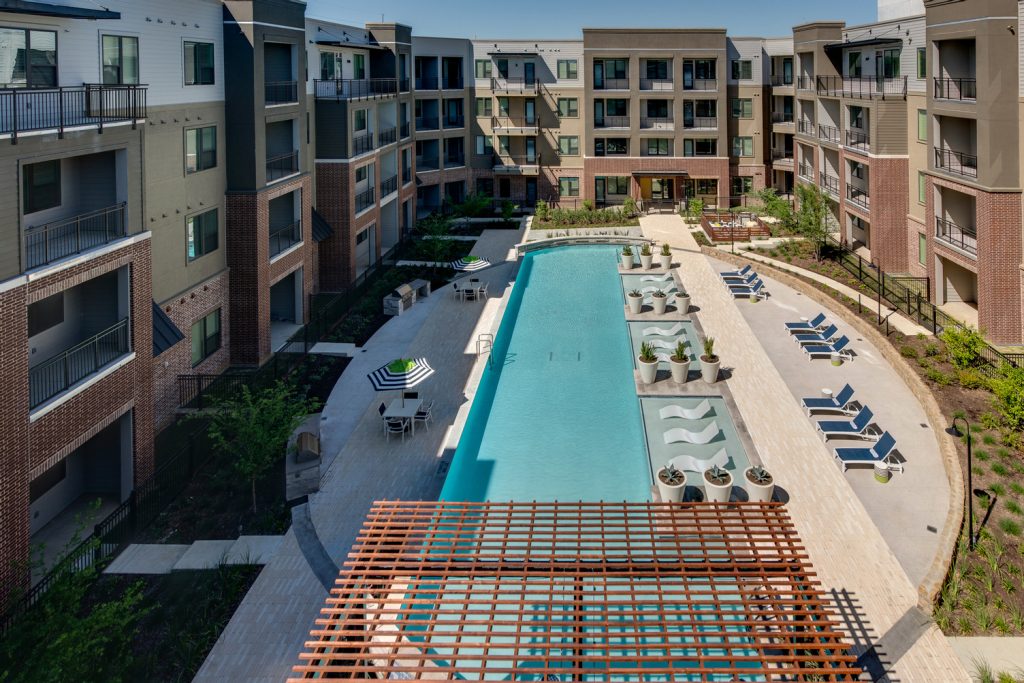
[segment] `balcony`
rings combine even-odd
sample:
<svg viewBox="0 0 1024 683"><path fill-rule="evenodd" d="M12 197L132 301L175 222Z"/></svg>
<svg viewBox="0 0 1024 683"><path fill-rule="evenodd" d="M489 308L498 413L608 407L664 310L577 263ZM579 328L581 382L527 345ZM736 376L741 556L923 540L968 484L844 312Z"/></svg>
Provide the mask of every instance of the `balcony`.
<svg viewBox="0 0 1024 683"><path fill-rule="evenodd" d="M860 77L819 76L816 82L816 88L819 96L839 97L855 99L905 99L907 90L907 77L884 78Z"/></svg>
<svg viewBox="0 0 1024 683"><path fill-rule="evenodd" d="M976 155L956 151L949 149L935 148L935 166L945 172L971 178L978 178L978 160Z"/></svg>
<svg viewBox="0 0 1024 683"><path fill-rule="evenodd" d="M809 120L800 120L797 124L797 132L800 134L815 137L817 133L817 128L814 122Z"/></svg>
<svg viewBox="0 0 1024 683"><path fill-rule="evenodd" d="M848 202L865 211L870 211L870 197L868 192L865 188L860 188L848 183L846 187L846 198Z"/></svg>
<svg viewBox="0 0 1024 683"><path fill-rule="evenodd" d="M684 74L684 78L683 91L718 91L718 83L717 79L699 78L687 79Z"/></svg>
<svg viewBox="0 0 1024 683"><path fill-rule="evenodd" d="M398 136L397 127L391 126L393 127L383 128L378 132L378 147L382 147L397 142Z"/></svg>
<svg viewBox="0 0 1024 683"><path fill-rule="evenodd" d="M773 167L779 170L787 170L792 171L794 166L794 151L791 149L773 149L772 153Z"/></svg>
<svg viewBox="0 0 1024 683"><path fill-rule="evenodd" d="M594 126L595 129L628 129L630 126L630 117L628 116L604 116L603 118L595 119Z"/></svg>
<svg viewBox="0 0 1024 683"><path fill-rule="evenodd" d="M464 89L464 83L463 79L460 75L459 77L445 77L442 82L443 88L445 90L460 90Z"/></svg>
<svg viewBox="0 0 1024 683"><path fill-rule="evenodd" d="M457 168L465 165L465 155L461 152L456 154L445 154L444 164L445 168Z"/></svg>
<svg viewBox="0 0 1024 683"><path fill-rule="evenodd" d="M126 236L126 204L122 202L113 206L38 226L30 226L24 232L27 269L39 267L53 262L112 242Z"/></svg>
<svg viewBox="0 0 1024 683"><path fill-rule="evenodd" d="M977 256L977 238L975 229L972 227L968 228L960 226L953 222L936 216L936 238L939 240L971 254Z"/></svg>
<svg viewBox="0 0 1024 683"><path fill-rule="evenodd" d="M355 213L358 214L374 206L376 197L374 188L372 187L364 191L356 194L355 199Z"/></svg>
<svg viewBox="0 0 1024 683"><path fill-rule="evenodd" d="M812 164L801 163L798 168L798 174L801 179L811 183L814 183L814 172Z"/></svg>
<svg viewBox="0 0 1024 683"><path fill-rule="evenodd" d="M819 175L819 187L828 194L836 198L839 197L839 177L829 175L825 172L821 172Z"/></svg>
<svg viewBox="0 0 1024 683"><path fill-rule="evenodd" d="M416 157L416 168L417 172L425 172L436 171L440 169L440 163L436 154L430 157L420 155Z"/></svg>
<svg viewBox="0 0 1024 683"><path fill-rule="evenodd" d="M366 133L352 138L352 156L357 156L371 152L374 148L374 142L372 133Z"/></svg>
<svg viewBox="0 0 1024 683"><path fill-rule="evenodd" d="M814 91L815 87L815 80L813 76L801 76L796 81L796 86L799 91Z"/></svg>
<svg viewBox="0 0 1024 683"><path fill-rule="evenodd" d="M382 198L394 193L398 191L398 177L397 174L381 181L381 194Z"/></svg>
<svg viewBox="0 0 1024 683"><path fill-rule="evenodd" d="M514 175L535 176L539 175L539 169L541 161L541 155L514 156L502 154L498 154L493 156L493 172L508 175Z"/></svg>
<svg viewBox="0 0 1024 683"><path fill-rule="evenodd" d="M538 122L536 117L520 117L496 116L492 118L492 128L496 134L507 135L521 135L534 136L538 134L539 130Z"/></svg>
<svg viewBox="0 0 1024 683"><path fill-rule="evenodd" d="M15 142L19 134L30 131L55 130L61 138L67 128L94 127L101 131L107 123L131 122L134 128L137 121L145 119L147 114L146 98L148 86L140 85L113 86L88 84L78 87L48 89L42 90L17 88L13 89L0 89L0 134L10 134Z"/></svg>
<svg viewBox="0 0 1024 683"><path fill-rule="evenodd" d="M302 227L301 220L297 220L289 224L281 227L271 229L269 236L269 254L271 259L279 255L293 246L302 242Z"/></svg>
<svg viewBox="0 0 1024 683"><path fill-rule="evenodd" d="M439 117L435 116L420 116L415 119L416 131L434 131L439 130Z"/></svg>
<svg viewBox="0 0 1024 683"><path fill-rule="evenodd" d="M449 114L444 116L443 121L445 129L456 129L465 127L465 118L463 114Z"/></svg>
<svg viewBox="0 0 1024 683"><path fill-rule="evenodd" d="M791 75L771 75L771 85L774 87L793 87L795 78Z"/></svg>
<svg viewBox="0 0 1024 683"><path fill-rule="evenodd" d="M604 78L600 85L595 83L593 88L595 91L599 90L603 91L614 90L630 90L630 82L628 78Z"/></svg>
<svg viewBox="0 0 1024 683"><path fill-rule="evenodd" d="M335 100L382 99L396 95L399 91L399 84L397 79L335 79L331 80L314 80L314 95L316 100ZM405 79L406 91L408 88L408 79Z"/></svg>
<svg viewBox="0 0 1024 683"><path fill-rule="evenodd" d="M846 130L846 143L847 147L865 151L868 151L870 147L870 136L867 131L855 129Z"/></svg>
<svg viewBox="0 0 1024 683"><path fill-rule="evenodd" d="M977 86L976 79L972 78L934 78L934 99L975 102L977 98Z"/></svg>
<svg viewBox="0 0 1024 683"><path fill-rule="evenodd" d="M793 124L795 120L795 116L793 112L773 112L772 119L773 124Z"/></svg>
<svg viewBox="0 0 1024 683"><path fill-rule="evenodd" d="M402 139L408 139L411 135L411 126L409 122L403 122L400 127L400 134Z"/></svg>
<svg viewBox="0 0 1024 683"><path fill-rule="evenodd" d="M298 103L298 85L297 81L269 81L264 83L264 101L267 106L272 106L290 104Z"/></svg>
<svg viewBox="0 0 1024 683"><path fill-rule="evenodd" d="M671 92L674 88L674 83L672 79L658 79L640 78L640 90L645 91L650 91Z"/></svg>
<svg viewBox="0 0 1024 683"><path fill-rule="evenodd" d="M701 129L708 130L713 130L718 128L718 121L717 117L702 117L698 116L696 117L684 118L683 128L687 130L697 130Z"/></svg>
<svg viewBox="0 0 1024 683"><path fill-rule="evenodd" d="M439 80L436 76L422 76L415 79L415 89L418 90L429 91L438 90Z"/></svg>
<svg viewBox="0 0 1024 683"><path fill-rule="evenodd" d="M818 137L821 141L835 144L839 144L841 138L839 129L836 126L820 125L818 127Z"/></svg>
<svg viewBox="0 0 1024 683"><path fill-rule="evenodd" d="M645 130L666 131L670 131L674 129L674 119L671 117L642 117L641 122L641 129Z"/></svg>
<svg viewBox="0 0 1024 683"><path fill-rule="evenodd" d="M125 318L101 332L79 343L67 350L29 369L30 409L34 409L92 375L98 372L104 367L125 356L131 352L129 319Z"/></svg>
<svg viewBox="0 0 1024 683"><path fill-rule="evenodd" d="M536 79L512 78L495 77L491 79L491 91L505 95L519 95L534 96L538 94L539 90L539 85Z"/></svg>
<svg viewBox="0 0 1024 683"><path fill-rule="evenodd" d="M266 162L266 179L268 183L290 176L294 175L299 172L299 154L296 150L288 153L268 158Z"/></svg>

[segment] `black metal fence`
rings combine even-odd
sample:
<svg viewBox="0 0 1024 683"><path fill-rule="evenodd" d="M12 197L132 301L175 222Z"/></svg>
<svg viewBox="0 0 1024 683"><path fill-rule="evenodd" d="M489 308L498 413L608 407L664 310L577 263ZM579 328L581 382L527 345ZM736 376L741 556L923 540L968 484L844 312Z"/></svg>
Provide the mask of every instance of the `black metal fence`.
<svg viewBox="0 0 1024 683"><path fill-rule="evenodd" d="M293 151L288 153L271 157L266 160L266 178L268 182L274 181L297 173L299 169L298 151Z"/></svg>
<svg viewBox="0 0 1024 683"><path fill-rule="evenodd" d="M272 229L269 234L269 253L271 258L275 257L296 244L302 241L302 224L301 219L279 228Z"/></svg>
<svg viewBox="0 0 1024 683"><path fill-rule="evenodd" d="M126 203L122 202L113 206L89 212L43 225L29 227L25 231L26 264L28 268L34 268L61 259L124 237L126 233Z"/></svg>
<svg viewBox="0 0 1024 683"><path fill-rule="evenodd" d="M297 81L269 81L264 83L264 99L265 103L273 105L278 104L286 104L298 102L298 85Z"/></svg>
<svg viewBox="0 0 1024 683"><path fill-rule="evenodd" d="M398 90L398 81L394 79L342 79L314 80L314 97L319 100L339 100L369 98L378 98L396 94ZM404 79L404 91L408 90L408 79Z"/></svg>
<svg viewBox="0 0 1024 683"><path fill-rule="evenodd" d="M86 84L78 87L43 89L39 90L19 88L0 89L0 134L11 134L14 143L20 132L55 129L62 138L67 128L95 126L102 130L105 124L130 121L134 127L137 121L146 118L146 85L114 85Z"/></svg>
<svg viewBox="0 0 1024 683"><path fill-rule="evenodd" d="M34 408L98 371L102 367L131 352L129 328L129 320L125 318L109 328L77 344L71 348L29 369L29 382L30 408Z"/></svg>

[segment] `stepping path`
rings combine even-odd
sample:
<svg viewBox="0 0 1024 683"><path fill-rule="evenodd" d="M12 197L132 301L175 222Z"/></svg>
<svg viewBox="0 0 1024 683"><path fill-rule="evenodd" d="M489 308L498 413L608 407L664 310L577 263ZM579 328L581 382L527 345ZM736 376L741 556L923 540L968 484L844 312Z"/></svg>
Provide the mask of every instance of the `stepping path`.
<svg viewBox="0 0 1024 683"><path fill-rule="evenodd" d="M197 541L190 545L162 544L131 544L104 570L104 574L166 574L177 571L212 569L222 565L266 565L282 543L283 536L242 536L236 540L217 540Z"/></svg>
<svg viewBox="0 0 1024 683"><path fill-rule="evenodd" d="M732 373L729 383L739 410L764 463L790 497L787 506L825 590L831 592L850 639L865 668L888 674L880 680L927 683L969 681L968 675L941 630L918 608L918 593L802 411L780 375L680 217L673 215L656 215L640 219L646 237L673 245L680 265L680 275L699 311L698 316L707 335L716 338L716 350Z"/></svg>

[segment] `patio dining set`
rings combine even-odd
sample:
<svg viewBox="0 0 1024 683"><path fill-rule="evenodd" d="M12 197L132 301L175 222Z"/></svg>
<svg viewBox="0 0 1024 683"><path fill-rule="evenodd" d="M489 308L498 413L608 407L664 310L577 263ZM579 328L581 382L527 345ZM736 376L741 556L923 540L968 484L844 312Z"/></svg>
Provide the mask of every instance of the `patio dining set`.
<svg viewBox="0 0 1024 683"><path fill-rule="evenodd" d="M471 278L467 281L456 281L453 285L454 296L464 301L474 301L483 299L488 296L488 282L481 283L480 278Z"/></svg>

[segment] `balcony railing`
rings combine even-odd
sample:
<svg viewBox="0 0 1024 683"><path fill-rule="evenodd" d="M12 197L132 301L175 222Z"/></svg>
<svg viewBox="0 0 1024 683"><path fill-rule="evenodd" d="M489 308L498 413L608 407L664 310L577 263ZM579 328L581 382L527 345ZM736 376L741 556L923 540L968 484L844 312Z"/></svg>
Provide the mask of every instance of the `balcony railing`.
<svg viewBox="0 0 1024 683"><path fill-rule="evenodd" d="M375 204L375 191L372 187L355 195L355 211L357 214L371 207Z"/></svg>
<svg viewBox="0 0 1024 683"><path fill-rule="evenodd" d="M718 90L718 83L717 79L697 78L688 80L684 77L683 88L684 91L714 91Z"/></svg>
<svg viewBox="0 0 1024 683"><path fill-rule="evenodd" d="M291 224L272 229L269 234L269 252L270 258L273 258L302 241L302 227L301 220L297 220Z"/></svg>
<svg viewBox="0 0 1024 683"><path fill-rule="evenodd" d="M126 318L107 329L34 367L29 369L30 410L35 408L97 372L107 365L130 353L129 320Z"/></svg>
<svg viewBox="0 0 1024 683"><path fill-rule="evenodd" d="M448 90L460 90L464 88L464 80L460 77L458 78L443 78L443 89Z"/></svg>
<svg viewBox="0 0 1024 683"><path fill-rule="evenodd" d="M137 121L145 119L147 114L146 96L147 85L120 85L116 86L87 84L79 87L57 88L41 90L17 88L0 90L0 134L10 134L15 142L21 132L55 129L62 138L66 129L80 127L95 127L102 131L105 124L130 121L134 127Z"/></svg>
<svg viewBox="0 0 1024 683"><path fill-rule="evenodd" d="M774 87L790 87L794 85L794 79L793 75L771 75L771 85Z"/></svg>
<svg viewBox="0 0 1024 683"><path fill-rule="evenodd" d="M296 174L299 170L298 155L297 151L287 153L268 158L266 162L266 177L268 183L282 178Z"/></svg>
<svg viewBox="0 0 1024 683"><path fill-rule="evenodd" d="M398 82L400 92L411 92L411 79L407 78L401 78Z"/></svg>
<svg viewBox="0 0 1024 683"><path fill-rule="evenodd" d="M674 119L670 116L668 117L642 117L641 122L641 129L660 130L672 130L674 127Z"/></svg>
<svg viewBox="0 0 1024 683"><path fill-rule="evenodd" d="M797 132L804 135L812 136L816 136L817 130L815 123L809 120L801 120L797 122Z"/></svg>
<svg viewBox="0 0 1024 683"><path fill-rule="evenodd" d="M409 122L401 123L400 130L401 138L404 139L411 137L411 126Z"/></svg>
<svg viewBox="0 0 1024 683"><path fill-rule="evenodd" d="M950 78L934 78L934 99L965 101L976 101L977 97L977 84L976 79Z"/></svg>
<svg viewBox="0 0 1024 683"><path fill-rule="evenodd" d="M690 118L684 118L683 125L684 129L717 129L718 125L718 121L717 117L694 117Z"/></svg>
<svg viewBox="0 0 1024 683"><path fill-rule="evenodd" d="M420 131L439 130L439 118L436 116L431 117L421 116L415 119L416 130Z"/></svg>
<svg viewBox="0 0 1024 683"><path fill-rule="evenodd" d="M398 188L398 178L397 174L382 180L381 183L381 194L382 198L396 192Z"/></svg>
<svg viewBox="0 0 1024 683"><path fill-rule="evenodd" d="M630 90L630 80L627 78L604 78L600 86L595 83L594 90Z"/></svg>
<svg viewBox="0 0 1024 683"><path fill-rule="evenodd" d="M496 77L491 79L491 91L530 95L537 95L539 86L536 79L514 78L508 78Z"/></svg>
<svg viewBox="0 0 1024 683"><path fill-rule="evenodd" d="M443 120L445 128L463 128L465 125L465 117L461 114L456 115L446 115Z"/></svg>
<svg viewBox="0 0 1024 683"><path fill-rule="evenodd" d="M847 184L846 189L846 198L848 202L866 211L870 211L870 197L868 191L865 189L857 187L851 184Z"/></svg>
<svg viewBox="0 0 1024 683"><path fill-rule="evenodd" d="M415 78L415 86L416 90L437 90L438 88L439 82L437 77L429 76L423 76Z"/></svg>
<svg viewBox="0 0 1024 683"><path fill-rule="evenodd" d="M850 147L866 150L870 147L870 136L868 132L861 130L851 129L846 131L846 145Z"/></svg>
<svg viewBox="0 0 1024 683"><path fill-rule="evenodd" d="M440 163L437 156L432 156L428 161L428 158L423 156L416 156L416 166L417 172L437 171L440 167Z"/></svg>
<svg viewBox="0 0 1024 683"><path fill-rule="evenodd" d="M375 99L387 97L397 94L399 88L397 79L346 79L314 80L314 95L317 100L332 100L365 99L370 98Z"/></svg>
<svg viewBox="0 0 1024 683"><path fill-rule="evenodd" d="M72 255L109 243L126 236L126 203L120 203L113 206L38 226L30 226L24 232L27 269L35 268Z"/></svg>
<svg viewBox="0 0 1024 683"><path fill-rule="evenodd" d="M977 178L978 174L978 160L976 155L940 148L935 148L935 163L936 167L950 173L967 177Z"/></svg>
<svg viewBox="0 0 1024 683"><path fill-rule="evenodd" d="M858 77L818 76L817 81L817 91L819 95L860 99L905 99L907 90L907 77L880 78L876 77Z"/></svg>
<svg viewBox="0 0 1024 683"><path fill-rule="evenodd" d="M794 150L790 149L772 149L772 158L774 162L783 164L784 165L791 165L794 161Z"/></svg>
<svg viewBox="0 0 1024 683"><path fill-rule="evenodd" d="M813 91L815 88L815 80L813 76L802 76L796 79L796 86L798 90L807 91Z"/></svg>
<svg viewBox="0 0 1024 683"><path fill-rule="evenodd" d="M778 124L789 124L794 122L795 116L793 112L773 112L772 117L772 122Z"/></svg>
<svg viewBox="0 0 1024 683"><path fill-rule="evenodd" d="M936 238L971 254L977 255L977 238L975 228L970 228L962 227L951 221L946 220L940 217L936 217Z"/></svg>
<svg viewBox="0 0 1024 683"><path fill-rule="evenodd" d="M398 139L397 134L398 136L397 128L392 126L388 128L382 128L378 133L378 146L380 147L395 143Z"/></svg>
<svg viewBox="0 0 1024 683"><path fill-rule="evenodd" d="M813 166L809 164L803 163L798 166L798 173L799 177L809 182L813 182L814 177L814 173Z"/></svg>
<svg viewBox="0 0 1024 683"><path fill-rule="evenodd" d="M541 154L521 156L517 156L502 154L495 154L493 157L493 164L496 169L516 170L525 167L539 167L541 160Z"/></svg>
<svg viewBox="0 0 1024 683"><path fill-rule="evenodd" d="M492 119L492 128L497 131L532 129L536 129L539 125L537 116L529 117L494 116Z"/></svg>
<svg viewBox="0 0 1024 683"><path fill-rule="evenodd" d="M656 79L640 78L640 89L647 91L662 91L669 92L674 89L674 84L672 79Z"/></svg>
<svg viewBox="0 0 1024 683"><path fill-rule="evenodd" d="M630 117L628 116L605 116L599 119L595 119L594 128L630 128Z"/></svg>
<svg viewBox="0 0 1024 683"><path fill-rule="evenodd" d="M264 83L264 100L267 105L274 105L298 103L298 85L297 81L272 81Z"/></svg>
<svg viewBox="0 0 1024 683"><path fill-rule="evenodd" d="M454 155L446 155L444 160L445 168L451 168L460 167L465 165L465 154L456 154Z"/></svg>
<svg viewBox="0 0 1024 683"><path fill-rule="evenodd" d="M374 148L374 142L372 133L366 133L352 138L352 156L357 156L371 152Z"/></svg>
<svg viewBox="0 0 1024 683"><path fill-rule="evenodd" d="M839 194L839 178L835 176L831 176L824 172L819 172L819 187L827 193L838 198Z"/></svg>
<svg viewBox="0 0 1024 683"><path fill-rule="evenodd" d="M838 128L834 126L820 125L818 127L818 136L820 140L837 144L840 142L840 132Z"/></svg>

